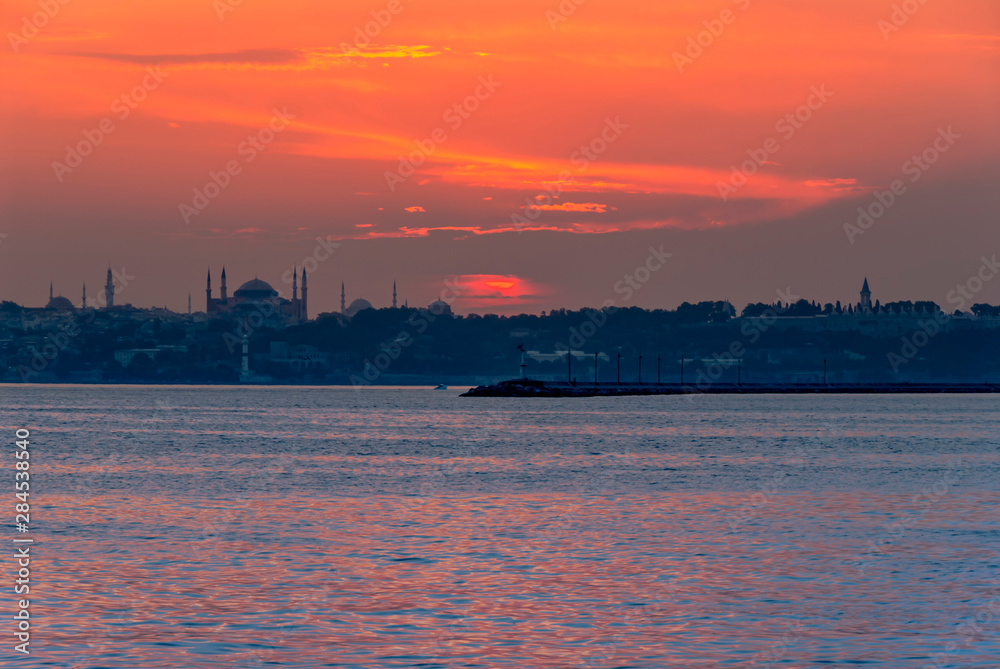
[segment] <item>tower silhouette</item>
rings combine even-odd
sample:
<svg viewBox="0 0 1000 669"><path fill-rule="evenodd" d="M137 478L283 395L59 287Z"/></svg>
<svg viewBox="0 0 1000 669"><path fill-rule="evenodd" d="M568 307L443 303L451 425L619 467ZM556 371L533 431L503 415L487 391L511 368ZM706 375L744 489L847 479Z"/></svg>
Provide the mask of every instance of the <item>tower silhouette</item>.
<svg viewBox="0 0 1000 669"><path fill-rule="evenodd" d="M301 311L300 319L304 321L308 320L307 295L308 291L306 270L303 266L302 273L302 288Z"/></svg>
<svg viewBox="0 0 1000 669"><path fill-rule="evenodd" d="M109 264L107 272L105 291L106 303L105 308L110 310L114 305L114 299L115 289L112 275L112 271Z"/></svg>
<svg viewBox="0 0 1000 669"><path fill-rule="evenodd" d="M871 292L869 288L867 277L865 277L863 287L860 293L861 300L860 307L862 311L868 313L872 312Z"/></svg>

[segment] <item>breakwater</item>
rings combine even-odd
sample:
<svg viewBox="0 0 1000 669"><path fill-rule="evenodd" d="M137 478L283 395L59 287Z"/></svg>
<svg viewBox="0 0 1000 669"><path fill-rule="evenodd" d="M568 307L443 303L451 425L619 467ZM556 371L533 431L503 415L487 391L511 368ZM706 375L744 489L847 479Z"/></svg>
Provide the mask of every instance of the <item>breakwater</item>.
<svg viewBox="0 0 1000 669"><path fill-rule="evenodd" d="M1000 384L916 383L829 383L721 384L702 385L674 384L570 384L566 382L546 382L528 379L518 379L470 389L462 397L576 397L705 394L936 394L1000 393Z"/></svg>

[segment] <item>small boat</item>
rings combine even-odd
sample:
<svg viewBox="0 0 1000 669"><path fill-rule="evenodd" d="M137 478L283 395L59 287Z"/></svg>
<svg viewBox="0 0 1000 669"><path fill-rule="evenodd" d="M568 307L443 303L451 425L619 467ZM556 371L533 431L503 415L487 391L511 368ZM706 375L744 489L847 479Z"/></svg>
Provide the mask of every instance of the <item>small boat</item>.
<svg viewBox="0 0 1000 669"><path fill-rule="evenodd" d="M449 388L444 384L439 384L433 389L436 390L446 390Z"/></svg>

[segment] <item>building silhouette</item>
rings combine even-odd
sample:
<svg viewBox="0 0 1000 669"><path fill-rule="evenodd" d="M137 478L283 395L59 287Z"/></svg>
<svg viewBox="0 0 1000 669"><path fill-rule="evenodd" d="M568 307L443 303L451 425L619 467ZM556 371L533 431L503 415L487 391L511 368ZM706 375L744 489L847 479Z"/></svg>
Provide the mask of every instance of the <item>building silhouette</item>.
<svg viewBox="0 0 1000 669"><path fill-rule="evenodd" d="M49 300L45 307L46 309L63 310L72 310L76 308L69 299L62 296L54 296L53 289L53 285L50 281L50 291Z"/></svg>
<svg viewBox="0 0 1000 669"><path fill-rule="evenodd" d="M302 288L301 297L299 297L298 284L299 272L297 268L293 271L293 294L291 300L283 298L269 283L256 277L244 283L234 291L232 297L228 294L226 270L223 266L221 277L220 295L217 299L212 296L211 273L209 268L206 281L206 314L212 317L234 314L239 315L248 311L258 311L276 314L286 320L296 322L304 322L308 320L308 280L306 270L301 270Z"/></svg>
<svg viewBox="0 0 1000 669"><path fill-rule="evenodd" d="M105 305L106 310L114 307L114 302L115 288L113 280L112 271L109 265L107 272L105 290L105 296L106 300Z"/></svg>
<svg viewBox="0 0 1000 669"><path fill-rule="evenodd" d="M871 299L871 291L870 291L867 277L865 277L863 286L860 295L860 300L859 307L862 313L871 314L873 311Z"/></svg>

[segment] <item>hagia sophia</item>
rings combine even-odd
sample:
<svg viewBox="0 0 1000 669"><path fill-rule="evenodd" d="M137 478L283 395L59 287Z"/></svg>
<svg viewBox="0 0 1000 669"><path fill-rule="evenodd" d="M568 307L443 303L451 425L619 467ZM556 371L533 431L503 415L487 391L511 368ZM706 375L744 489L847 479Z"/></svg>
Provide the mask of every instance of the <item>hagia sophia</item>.
<svg viewBox="0 0 1000 669"><path fill-rule="evenodd" d="M287 321L295 323L308 321L308 290L306 269L302 268L302 294L300 299L298 291L298 270L293 271L292 296L291 300L280 297L278 293L270 284L256 277L244 283L229 297L227 291L227 280L225 266L221 274L220 298L212 298L211 271L208 271L206 287L206 313L209 317L227 314L238 314L242 311L259 310L262 303L269 303L273 308L273 313L280 315Z"/></svg>

